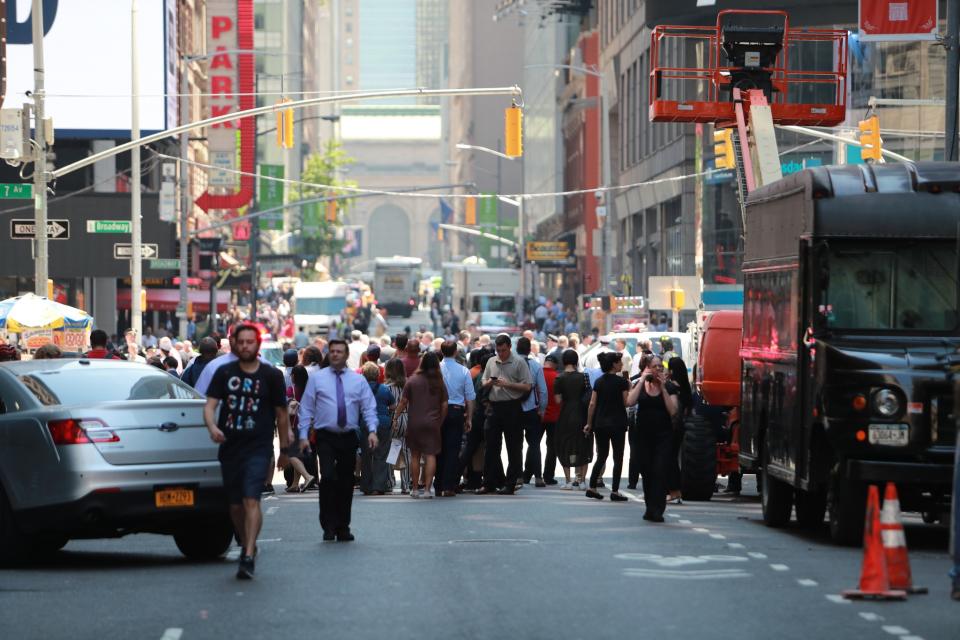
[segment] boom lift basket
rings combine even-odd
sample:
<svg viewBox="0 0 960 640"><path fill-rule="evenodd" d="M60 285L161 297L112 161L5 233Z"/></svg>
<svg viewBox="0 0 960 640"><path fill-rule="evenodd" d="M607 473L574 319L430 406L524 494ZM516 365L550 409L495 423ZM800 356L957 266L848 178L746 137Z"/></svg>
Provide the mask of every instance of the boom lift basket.
<svg viewBox="0 0 960 640"><path fill-rule="evenodd" d="M651 37L648 95L650 120L656 122L695 122L731 126L736 120L732 89L763 89L771 106L773 123L790 125L833 126L845 120L848 34L846 30L812 29L791 29L786 11L725 10L719 12L715 27L661 25L654 28ZM695 60L697 66L681 66Z"/></svg>

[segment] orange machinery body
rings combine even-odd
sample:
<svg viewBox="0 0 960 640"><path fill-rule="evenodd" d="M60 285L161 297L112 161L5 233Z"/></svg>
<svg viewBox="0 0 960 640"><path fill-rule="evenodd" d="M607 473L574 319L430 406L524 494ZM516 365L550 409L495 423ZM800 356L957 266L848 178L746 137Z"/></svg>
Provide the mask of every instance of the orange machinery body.
<svg viewBox="0 0 960 640"><path fill-rule="evenodd" d="M741 361L739 353L742 339L743 311L723 310L711 313L705 320L697 364L697 385L705 403L715 407L723 407L728 409L727 424L731 431L730 443L717 443L717 475L728 475L739 470L739 416L741 381Z"/></svg>

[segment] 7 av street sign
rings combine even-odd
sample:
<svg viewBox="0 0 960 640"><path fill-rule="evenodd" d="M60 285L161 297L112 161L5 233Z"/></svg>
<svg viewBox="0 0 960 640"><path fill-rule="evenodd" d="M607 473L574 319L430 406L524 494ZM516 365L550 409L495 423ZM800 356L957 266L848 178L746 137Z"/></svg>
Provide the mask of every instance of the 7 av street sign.
<svg viewBox="0 0 960 640"><path fill-rule="evenodd" d="M35 223L33 219L10 219L10 235L11 239L22 239L26 240L33 239L35 234ZM66 219L53 219L47 221L47 238L54 240L68 240L70 237L70 222Z"/></svg>
<svg viewBox="0 0 960 640"><path fill-rule="evenodd" d="M115 259L131 259L133 256L133 246L129 243L115 243L113 253ZM146 243L141 245L141 259L152 259L157 258L159 253L158 244Z"/></svg>

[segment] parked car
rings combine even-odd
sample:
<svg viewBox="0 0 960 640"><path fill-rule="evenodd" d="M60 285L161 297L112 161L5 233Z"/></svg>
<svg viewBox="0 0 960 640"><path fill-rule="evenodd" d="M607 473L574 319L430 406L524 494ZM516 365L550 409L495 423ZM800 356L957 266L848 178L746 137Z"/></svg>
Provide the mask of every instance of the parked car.
<svg viewBox="0 0 960 640"><path fill-rule="evenodd" d="M224 554L234 537L217 458L217 446L210 439L202 419L203 398L189 386L152 366L117 360L59 359L0 363L0 562L6 563L62 548L70 539L115 537L142 532L172 535L180 552L192 559L212 559Z"/></svg>

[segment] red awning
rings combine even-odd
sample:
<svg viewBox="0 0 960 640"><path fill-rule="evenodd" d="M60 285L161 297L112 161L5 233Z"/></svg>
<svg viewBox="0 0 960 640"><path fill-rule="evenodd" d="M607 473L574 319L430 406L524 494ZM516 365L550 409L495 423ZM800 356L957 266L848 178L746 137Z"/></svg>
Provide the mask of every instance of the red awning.
<svg viewBox="0 0 960 640"><path fill-rule="evenodd" d="M180 293L178 289L147 289L147 298L146 311L176 311L178 306ZM209 313L210 292L202 290L188 290L188 301L192 304L194 313ZM229 305L231 294L230 290L218 290L216 294L217 300L217 312L225 312ZM117 300L117 306L119 310L130 310L130 289L118 289Z"/></svg>

